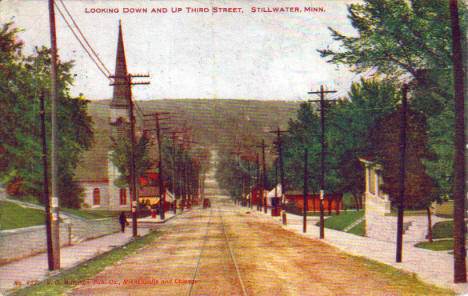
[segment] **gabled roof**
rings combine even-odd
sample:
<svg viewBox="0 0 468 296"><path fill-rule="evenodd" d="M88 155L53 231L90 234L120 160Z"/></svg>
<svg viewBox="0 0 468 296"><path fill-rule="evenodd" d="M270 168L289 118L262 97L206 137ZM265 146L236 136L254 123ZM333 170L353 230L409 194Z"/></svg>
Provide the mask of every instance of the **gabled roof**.
<svg viewBox="0 0 468 296"><path fill-rule="evenodd" d="M370 166L373 167L378 170L382 170L382 165L377 161L379 161L377 157L375 156L363 156L365 157L360 157L359 160L363 163L364 163L366 167Z"/></svg>

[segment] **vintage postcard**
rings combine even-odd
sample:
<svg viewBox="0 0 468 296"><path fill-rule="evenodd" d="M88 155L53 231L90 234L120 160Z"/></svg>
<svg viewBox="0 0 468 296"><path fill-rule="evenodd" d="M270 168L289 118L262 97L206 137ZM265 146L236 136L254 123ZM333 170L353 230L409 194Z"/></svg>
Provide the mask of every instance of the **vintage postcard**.
<svg viewBox="0 0 468 296"><path fill-rule="evenodd" d="M459 143L463 132L463 78L467 10L463 1L433 0L308 0L276 1L216 0L182 1L0 0L0 294L11 295L453 295L467 293L464 208L464 192L459 181L465 169Z"/></svg>

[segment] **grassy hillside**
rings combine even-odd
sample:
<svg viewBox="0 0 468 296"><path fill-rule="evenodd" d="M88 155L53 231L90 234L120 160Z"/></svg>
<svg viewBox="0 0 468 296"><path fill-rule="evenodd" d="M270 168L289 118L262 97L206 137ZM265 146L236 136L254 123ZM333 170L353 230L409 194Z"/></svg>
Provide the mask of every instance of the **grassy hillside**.
<svg viewBox="0 0 468 296"><path fill-rule="evenodd" d="M259 144L263 137L268 145L272 142L274 135L268 132L278 128L286 128L289 119L295 117L300 102L279 101L229 100L219 99L163 99L165 100L137 101L138 107L136 111L138 128L143 128L143 119L140 112L147 114L157 112L170 112L171 119L164 121L164 126L169 126L173 129L187 128L195 141L207 146L216 147L222 149L231 148L235 149L236 143L240 142L253 144ZM77 169L77 178L82 179L100 179L105 177L107 168L106 163L108 148L110 144L109 107L109 100L103 101L94 101L89 104L89 113L92 117L95 124L95 144L92 149L85 153L81 165ZM153 128L148 122L145 128Z"/></svg>
<svg viewBox="0 0 468 296"><path fill-rule="evenodd" d="M0 201L0 229L2 230L19 228L40 225L45 223L45 216L44 211L39 210L30 208L25 208L18 205L14 203L5 201Z"/></svg>
<svg viewBox="0 0 468 296"><path fill-rule="evenodd" d="M170 112L173 119L171 121L173 125L180 126L186 125L191 130L193 135L199 142L210 145L222 146L229 143L237 137L240 141L240 137L255 137L259 138L264 137L270 138L273 136L267 131L278 128L278 126L285 127L289 119L295 116L298 105L296 102L272 101L228 100L157 100L140 102L139 104L145 112Z"/></svg>
<svg viewBox="0 0 468 296"><path fill-rule="evenodd" d="M12 202L0 200L0 230L14 229L45 224L45 211L43 210L26 207L23 207ZM76 215L86 219L98 219L112 217L118 217L121 211L89 211L70 209L61 207L60 211Z"/></svg>

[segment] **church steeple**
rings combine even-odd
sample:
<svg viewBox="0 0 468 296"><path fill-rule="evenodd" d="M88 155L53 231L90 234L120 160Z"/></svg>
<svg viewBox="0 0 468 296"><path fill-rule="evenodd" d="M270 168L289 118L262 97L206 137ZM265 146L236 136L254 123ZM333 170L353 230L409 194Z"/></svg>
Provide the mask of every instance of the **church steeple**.
<svg viewBox="0 0 468 296"><path fill-rule="evenodd" d="M128 108L128 104L131 94L131 90L129 85L125 85L126 79L122 78L115 78L115 82L118 85L114 85L114 89L113 98L110 107L119 109L122 108ZM117 46L115 73L115 77L124 77L128 74L127 69L125 54L123 39L122 34L122 30L121 21L119 21L119 32Z"/></svg>

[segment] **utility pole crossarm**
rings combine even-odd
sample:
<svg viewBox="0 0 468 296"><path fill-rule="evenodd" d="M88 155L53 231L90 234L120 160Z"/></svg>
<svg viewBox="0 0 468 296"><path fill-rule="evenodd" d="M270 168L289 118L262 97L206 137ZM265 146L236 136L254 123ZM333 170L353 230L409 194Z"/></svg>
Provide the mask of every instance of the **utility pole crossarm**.
<svg viewBox="0 0 468 296"><path fill-rule="evenodd" d="M160 115L163 114L169 114L169 112L155 112L151 114L144 114L143 117L151 117L143 120L148 121L154 119L155 123L155 127L158 149L158 158L159 156L158 166L159 178L158 176L159 186L159 194L160 192L159 207L160 219L163 220L165 219L165 190L163 193L164 187L163 176L164 176L163 172L162 159L162 150L161 131L164 129L160 125L160 121L168 119L169 118L161 118Z"/></svg>
<svg viewBox="0 0 468 296"><path fill-rule="evenodd" d="M151 83L149 82L131 82L131 85L148 85ZM111 83L110 86L123 85L129 85L129 83L123 82L121 83Z"/></svg>
<svg viewBox="0 0 468 296"><path fill-rule="evenodd" d="M135 126L134 107L131 90L131 86L136 85L147 85L151 83L147 82L133 82L132 79L139 77L149 77L149 75L137 75L127 74L125 75L109 75L109 78L120 79L125 80L122 82L115 82L110 84L111 86L120 85L127 85L130 89L128 99L128 103L129 107L128 109L130 121L130 139L131 143L130 164L130 187L132 203L132 209L131 207L132 217L133 238L138 236L137 227L137 215L136 211L137 207L137 191L136 177L135 154L136 149L135 138Z"/></svg>
<svg viewBox="0 0 468 296"><path fill-rule="evenodd" d="M321 154L321 175L320 206L320 238L323 239L324 237L324 221L323 202L325 191L325 160L324 162L325 154L325 103L326 99L325 98L325 94L330 93L336 93L336 90L325 90L322 84L319 91L312 91L307 93L312 94L320 94L320 100L309 100L309 102L320 102L321 124L321 147L322 145ZM332 100L334 99L329 99Z"/></svg>
<svg viewBox="0 0 468 296"><path fill-rule="evenodd" d="M132 74L128 74L124 76L114 75L109 75L109 78L113 78L124 79L133 78L150 77L150 75L148 74L135 74L137 75Z"/></svg>
<svg viewBox="0 0 468 296"><path fill-rule="evenodd" d="M287 130L282 130L278 127L276 131L268 131L271 133L277 134L278 152L279 161L280 169L280 180L282 188L282 192L281 205L282 210L285 210L285 201L286 203L285 196L286 188L284 172L284 166L282 152L282 145L281 134L288 133L290 132ZM284 212L282 216L283 224L286 224L285 216Z"/></svg>

